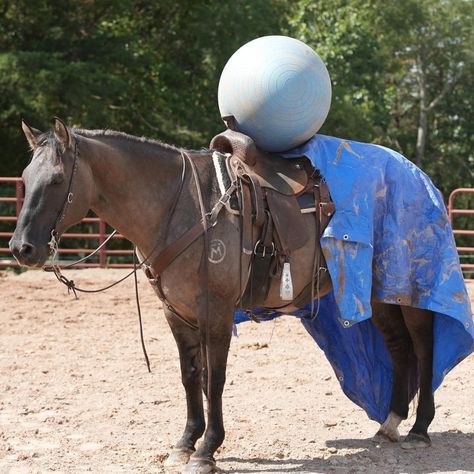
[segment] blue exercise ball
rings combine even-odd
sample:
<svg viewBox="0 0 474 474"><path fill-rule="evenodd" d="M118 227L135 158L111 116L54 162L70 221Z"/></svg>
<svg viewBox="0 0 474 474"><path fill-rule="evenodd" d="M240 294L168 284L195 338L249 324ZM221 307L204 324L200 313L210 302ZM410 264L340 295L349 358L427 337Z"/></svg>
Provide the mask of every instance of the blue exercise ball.
<svg viewBox="0 0 474 474"><path fill-rule="evenodd" d="M284 36L266 36L251 41L240 48L229 59L221 74L218 91L218 101L221 117L234 116L236 130L251 136L259 147L270 152L282 152L302 144L314 135L322 126L329 111L331 100L331 85L329 75L324 63L314 50L299 40Z"/></svg>

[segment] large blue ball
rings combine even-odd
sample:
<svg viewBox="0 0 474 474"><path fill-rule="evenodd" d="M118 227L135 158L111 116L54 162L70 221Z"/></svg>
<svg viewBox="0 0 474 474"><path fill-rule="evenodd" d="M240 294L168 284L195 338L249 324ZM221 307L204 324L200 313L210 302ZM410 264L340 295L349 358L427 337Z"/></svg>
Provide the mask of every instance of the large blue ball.
<svg viewBox="0 0 474 474"><path fill-rule="evenodd" d="M225 66L220 79L218 93L218 100L221 117L234 116L237 130L252 137L260 148L273 152L281 152L300 145L313 136L323 124L329 111L331 100L331 86L329 74L322 60L310 47L298 40L283 36L267 36L250 41L235 52Z"/></svg>

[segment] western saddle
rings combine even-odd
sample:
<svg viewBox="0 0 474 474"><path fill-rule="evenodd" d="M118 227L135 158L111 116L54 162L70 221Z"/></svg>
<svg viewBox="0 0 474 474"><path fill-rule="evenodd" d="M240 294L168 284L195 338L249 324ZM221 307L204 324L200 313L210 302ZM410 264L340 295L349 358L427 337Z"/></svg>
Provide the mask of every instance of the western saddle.
<svg viewBox="0 0 474 474"><path fill-rule="evenodd" d="M242 226L242 252L251 255L251 270L247 285L240 302L241 309L250 310L254 307L262 306L267 296L271 278L278 276L282 277L281 294L282 300L292 300L294 306L302 307L310 302L313 291L317 284L318 274L314 275L312 280L300 294L293 298L289 265L292 252L304 246L310 238L308 228L303 217L303 213L315 212L315 217L318 240L335 210L326 182L306 157L287 159L275 154L266 153L259 149L251 138L234 130L228 129L212 139L210 145L216 170L219 162L224 165L229 181L240 183L240 198L238 203L229 198L225 200L227 210L241 216ZM319 261L317 271L326 264L321 253L317 248ZM228 189L221 177L219 184L223 197ZM258 237L255 244L254 232L257 228ZM284 290L285 285L289 286L289 292ZM284 273L286 264L288 272Z"/></svg>

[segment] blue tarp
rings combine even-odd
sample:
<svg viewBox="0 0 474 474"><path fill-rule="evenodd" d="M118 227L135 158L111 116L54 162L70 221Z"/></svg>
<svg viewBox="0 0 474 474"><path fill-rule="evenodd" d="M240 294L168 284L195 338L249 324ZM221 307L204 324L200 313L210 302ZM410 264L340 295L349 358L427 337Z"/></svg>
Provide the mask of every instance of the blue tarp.
<svg viewBox="0 0 474 474"><path fill-rule="evenodd" d="M318 318L309 318L309 307L296 312L305 327L325 353L337 376L346 395L365 410L370 418L380 422L384 421L389 411L392 381L392 370L390 358L380 333L371 321L372 312L370 303L372 296L385 303L401 304L434 311L434 338L433 391L437 388L450 370L474 350L474 329L469 299L461 271L453 235L441 194L423 172L399 153L384 147L320 135L316 135L304 145L287 153L285 157L307 156L326 179L336 210L321 239L321 243L333 284L333 292L322 298ZM244 315L236 313L234 321L239 322L244 319ZM275 312L266 316L270 318L282 314Z"/></svg>

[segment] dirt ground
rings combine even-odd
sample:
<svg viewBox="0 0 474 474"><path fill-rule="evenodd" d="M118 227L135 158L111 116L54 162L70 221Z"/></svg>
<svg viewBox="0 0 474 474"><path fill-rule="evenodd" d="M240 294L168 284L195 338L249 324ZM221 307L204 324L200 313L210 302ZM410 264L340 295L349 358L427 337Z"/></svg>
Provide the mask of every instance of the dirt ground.
<svg viewBox="0 0 474 474"><path fill-rule="evenodd" d="M147 373L141 352L132 280L127 281L105 293L94 295L81 294L76 301L51 275L38 271L29 271L20 275L0 271L0 474L57 472L70 473L163 473L162 463L184 427L185 401L180 379L176 346L154 295L142 275L140 281L146 343L152 366L152 374ZM254 473L357 473L474 472L474 356L469 357L450 373L436 394L437 414L431 426L433 446L425 451L403 452L397 444L375 442L372 437L379 427L344 396L332 371L323 354L295 318L285 317L268 323L246 323L239 325L239 336L234 338L229 359L228 380L224 394L224 413L227 436L217 455L218 465L225 472ZM97 287L118 278L124 270L78 270L69 273L79 286ZM413 414L400 428L404 435L414 420ZM470 292L474 297L474 284L470 284Z"/></svg>

